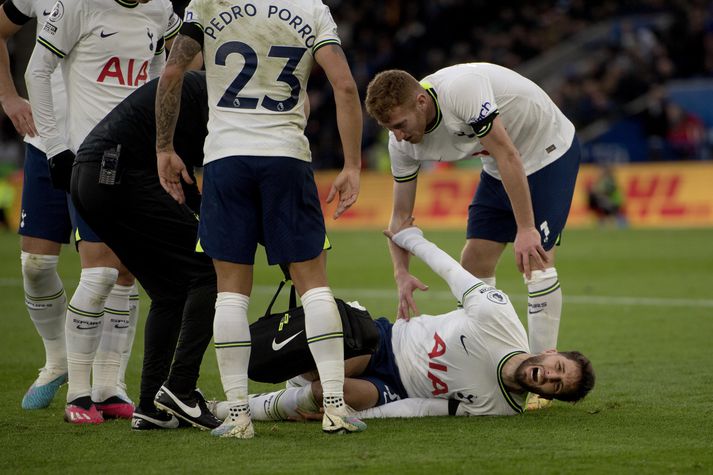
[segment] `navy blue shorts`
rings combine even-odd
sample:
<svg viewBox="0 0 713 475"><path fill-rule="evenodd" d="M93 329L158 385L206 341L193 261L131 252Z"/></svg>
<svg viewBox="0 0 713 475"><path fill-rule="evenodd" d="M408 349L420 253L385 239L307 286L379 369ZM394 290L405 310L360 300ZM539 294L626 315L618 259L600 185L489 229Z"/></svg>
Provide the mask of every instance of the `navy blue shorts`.
<svg viewBox="0 0 713 475"><path fill-rule="evenodd" d="M307 261L320 255L325 244L326 233L323 215L311 166L308 162L288 157L277 157L233 156L210 162L204 167L203 197L201 207L199 230L200 245L208 256L215 259L240 264L253 265L258 242L264 245L269 265Z"/></svg>
<svg viewBox="0 0 713 475"><path fill-rule="evenodd" d="M393 324L387 319L382 317L374 320L374 322L379 332L379 343L376 352L373 354L367 367L363 374L355 378L368 381L375 385L379 393L379 397L377 406L409 397L401 381L400 375L393 352L392 343L392 330Z"/></svg>
<svg viewBox="0 0 713 475"><path fill-rule="evenodd" d="M99 243L104 241L93 231L91 229L76 209L70 199L69 207L70 215L74 230L75 242L83 241ZM111 210L107 210L107 214L111 215Z"/></svg>
<svg viewBox="0 0 713 475"><path fill-rule="evenodd" d="M543 248L548 251L558 242L568 216L574 190L581 157L581 151L579 141L575 135L572 145L566 153L554 162L527 177L531 196L536 227L540 233ZM517 226L508 195L501 181L482 171L480 182L468 211L467 238L483 239L502 243L513 242L517 233Z"/></svg>
<svg viewBox="0 0 713 475"><path fill-rule="evenodd" d="M23 181L21 218L18 231L20 235L25 236L39 238L59 243L69 243L72 227L68 206L71 201L68 194L53 187L50 179L49 170L45 153L30 144L26 144Z"/></svg>

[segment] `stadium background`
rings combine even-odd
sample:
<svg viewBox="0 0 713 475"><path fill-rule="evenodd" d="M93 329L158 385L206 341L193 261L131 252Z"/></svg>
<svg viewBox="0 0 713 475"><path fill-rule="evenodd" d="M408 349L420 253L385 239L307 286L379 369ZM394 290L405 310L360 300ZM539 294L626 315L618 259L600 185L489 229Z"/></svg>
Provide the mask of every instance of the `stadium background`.
<svg viewBox="0 0 713 475"><path fill-rule="evenodd" d="M2 115L0 132L0 208L4 209L7 232L0 234L0 447L0 473L46 472L48 466L78 474L99 468L107 473L222 472L227 466L250 473L434 473L512 472L531 473L713 473L713 414L709 400L713 385L710 344L713 327L713 191L713 2L700 0L573 0L492 2L459 0L324 0L331 7L363 99L369 79L381 69L403 68L420 77L446 65L467 61L490 61L511 67L541 84L577 126L586 152L558 265L565 294L560 342L589 354L598 370L598 386L590 397L576 407L557 403L549 410L513 418L482 418L475 420L372 421L368 432L355 438L325 440L314 425L258 423L258 438L237 448L192 430L141 438L117 421L100 428L80 428L61 423L64 389L48 410L26 413L19 408L20 396L40 363L41 345L25 312L16 234L23 148L9 120ZM388 255L379 230L389 222L391 185L384 131L365 115L362 190L358 204L339 220L326 219L335 248L330 255L330 278L338 296L358 299L377 315L392 316L396 305ZM449 167L435 166L421 173L416 214L419 224L429 229L429 236L455 257L462 247L466 206L477 183L480 165L476 159ZM341 162L332 95L322 72L314 71L309 87L312 112L307 129L322 197ZM605 165L612 170L623 202L624 218L601 222L588 208L588 193ZM422 312L439 313L454 304L444 284L415 262L413 272L431 285L430 293L417 296ZM507 251L498 270L498 286L508 293L521 314L526 302L525 290ZM12 68L23 96L23 72L34 42L32 27L23 29L10 43ZM267 303L280 274L258 264L250 315L256 318ZM222 393L213 351L207 351L200 386L212 398ZM71 294L79 274L76 255L68 245L62 254L60 272ZM137 392L142 347L139 333L127 379L133 396ZM251 384L251 391L269 391L269 386ZM143 296L142 320L149 305Z"/></svg>

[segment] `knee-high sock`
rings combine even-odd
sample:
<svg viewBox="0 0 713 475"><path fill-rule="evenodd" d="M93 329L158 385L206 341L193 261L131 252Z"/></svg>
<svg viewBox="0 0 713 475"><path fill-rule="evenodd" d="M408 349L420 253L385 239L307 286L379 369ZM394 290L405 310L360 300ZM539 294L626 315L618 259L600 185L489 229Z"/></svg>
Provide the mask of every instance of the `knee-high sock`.
<svg viewBox="0 0 713 475"><path fill-rule="evenodd" d="M112 268L102 267L82 269L79 284L68 306L65 331L66 337L69 380L69 387L66 400L70 402L79 397L91 395L90 377L93 360L101 338L104 309L105 302L118 276L118 271Z"/></svg>
<svg viewBox="0 0 713 475"><path fill-rule="evenodd" d="M319 411L319 406L315 400L311 388L311 384L303 387L286 389L269 393L249 395L249 405L253 420L268 421L277 421L300 417L297 409L309 413L315 413ZM219 402L215 407L215 416L222 420L227 419L231 403L227 401L224 402Z"/></svg>
<svg viewBox="0 0 713 475"><path fill-rule="evenodd" d="M454 259L444 251L423 237L422 231L418 228L412 227L401 231L394 236L393 240L396 244L412 253L422 260L448 284L451 291L458 300L462 302L466 293L479 284L484 285L482 281L471 274L466 270Z"/></svg>
<svg viewBox="0 0 713 475"><path fill-rule="evenodd" d="M117 384L119 390L122 396L128 397L126 392L127 388L125 381L125 375L132 350L139 318L140 306L138 287L135 282L131 287L129 298L129 327L127 330L127 335L124 346L121 351L121 359Z"/></svg>
<svg viewBox="0 0 713 475"><path fill-rule="evenodd" d="M247 316L249 297L241 294L229 292L219 292L216 299L214 324L214 342L223 388L228 401L242 405L247 404L248 396L248 369L251 347L250 331Z"/></svg>
<svg viewBox="0 0 713 475"><path fill-rule="evenodd" d="M58 256L50 255L40 255L21 252L21 259L25 302L31 319L37 331L42 338L45 349L45 368L63 369L67 368L65 333L65 320L67 301L65 292L57 271ZM44 384L50 381L39 381ZM49 374L55 377L54 373Z"/></svg>
<svg viewBox="0 0 713 475"><path fill-rule="evenodd" d="M301 297L305 315L305 329L308 345L317 367L323 390L323 403L326 411L334 411L338 414L346 413L346 408L343 398L344 366L343 331L340 316L330 287L317 287L306 292Z"/></svg>
<svg viewBox="0 0 713 475"><path fill-rule="evenodd" d="M552 267L541 271L537 270L532 272L531 279L524 279L528 289L528 329L530 352L536 354L549 349L555 349L557 345L558 332L562 308L562 294L556 269Z"/></svg>
<svg viewBox="0 0 713 475"><path fill-rule="evenodd" d="M122 352L126 346L130 325L129 297L133 286L127 286L115 284L108 295L104 307L104 321L102 333L93 364L93 374L92 399L96 402L104 401L110 397L119 395L118 383Z"/></svg>

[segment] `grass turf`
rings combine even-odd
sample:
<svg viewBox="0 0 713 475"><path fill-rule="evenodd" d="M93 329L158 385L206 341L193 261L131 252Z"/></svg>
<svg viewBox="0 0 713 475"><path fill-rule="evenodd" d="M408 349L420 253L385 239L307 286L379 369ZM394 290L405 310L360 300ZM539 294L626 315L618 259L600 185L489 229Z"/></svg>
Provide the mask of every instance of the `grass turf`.
<svg viewBox="0 0 713 475"><path fill-rule="evenodd" d="M614 473L713 473L713 375L711 341L713 333L713 230L629 231L595 229L568 232L559 253L557 266L563 288L565 305L560 334L560 349L579 349L593 360L598 379L594 392L577 406L558 402L546 410L514 417L448 418L369 421L369 429L363 434L339 437L322 435L318 423L256 423L257 437L251 441L218 440L194 429L144 433L132 433L127 422L111 421L97 427L76 427L62 422L65 387L47 410L25 411L20 408L21 397L43 363L43 347L24 309L17 235L0 234L0 412L0 473L35 473L53 471L68 473L201 473L235 471L241 473ZM336 232L329 235L335 247L329 258L330 279L336 295L347 300L358 299L376 316L395 314L394 284L384 238L377 232ZM416 262L411 270L432 288L417 299L423 313L439 313L452 309L454 302L443 282ZM279 279L279 271L264 265L264 257L259 256L250 315L259 317ZM519 313L524 314L526 292L507 249L498 271L498 286L510 295ZM209 398L222 395L213 349L208 348L199 385ZM149 303L143 294L142 317L127 378L131 395L137 399L143 323ZM80 274L76 254L69 246L63 251L60 270L70 296ZM463 245L462 233L431 232L426 235L456 257ZM270 385L251 383L251 392L270 390Z"/></svg>

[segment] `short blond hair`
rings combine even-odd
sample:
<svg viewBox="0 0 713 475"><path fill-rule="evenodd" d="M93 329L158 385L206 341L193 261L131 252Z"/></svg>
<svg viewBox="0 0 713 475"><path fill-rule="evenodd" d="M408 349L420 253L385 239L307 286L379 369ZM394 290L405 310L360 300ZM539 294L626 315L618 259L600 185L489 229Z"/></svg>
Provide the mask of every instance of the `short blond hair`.
<svg viewBox="0 0 713 475"><path fill-rule="evenodd" d="M368 114L381 123L388 122L391 111L396 107L407 105L415 101L416 96L421 87L418 81L408 73L402 70L389 70L378 73L368 85L365 103Z"/></svg>

